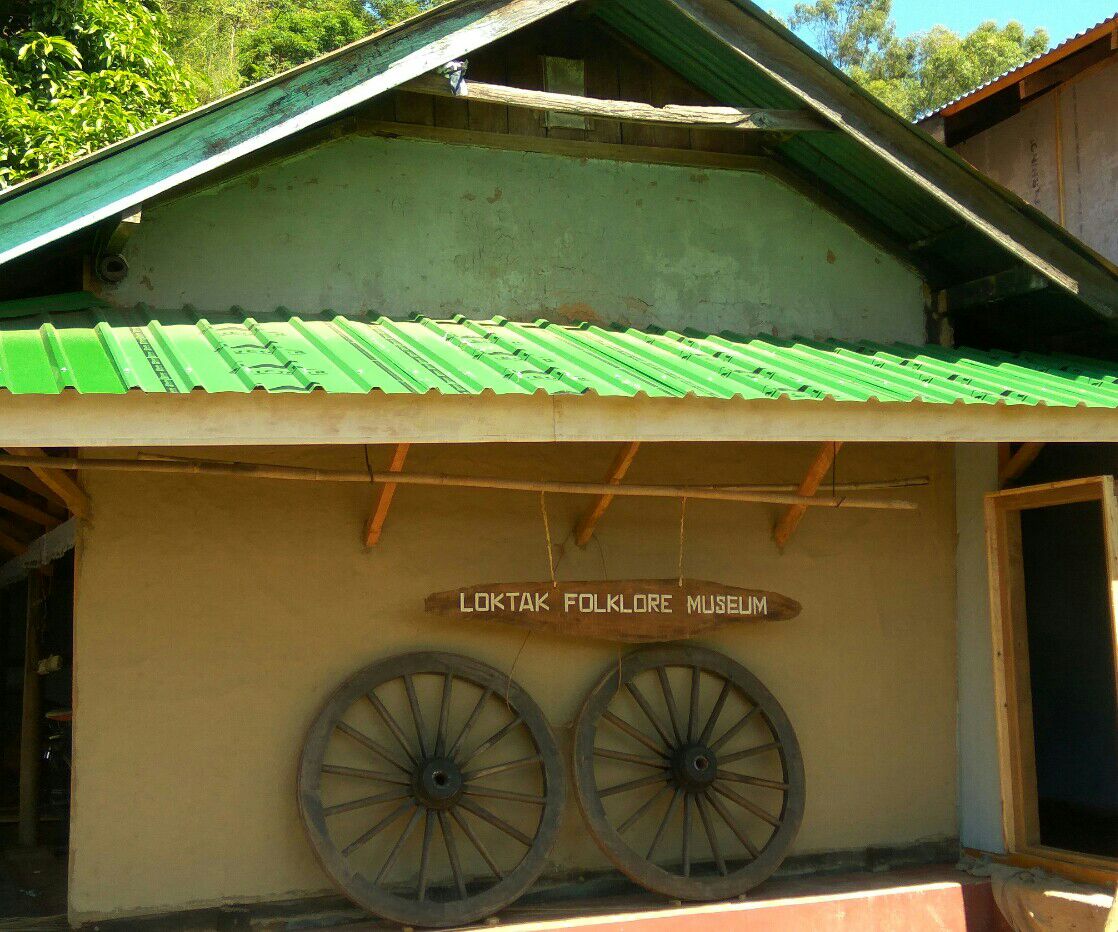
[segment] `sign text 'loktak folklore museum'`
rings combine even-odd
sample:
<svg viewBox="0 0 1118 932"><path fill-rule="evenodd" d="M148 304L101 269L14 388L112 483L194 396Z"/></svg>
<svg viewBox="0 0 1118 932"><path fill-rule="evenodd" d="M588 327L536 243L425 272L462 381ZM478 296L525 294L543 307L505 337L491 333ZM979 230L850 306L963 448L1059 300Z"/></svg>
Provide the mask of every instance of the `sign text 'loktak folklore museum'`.
<svg viewBox="0 0 1118 932"><path fill-rule="evenodd" d="M1003 929L989 882L955 863L1038 867L1069 882L1112 884L1118 875L1118 752L1115 603L1118 586L1118 270L1060 227L866 94L748 0L453 0L431 12L7 191L0 200L0 590L5 657L4 786L23 846L58 849L68 924L221 927L233 915L295 929L297 916L426 927L614 912L600 927L826 929L837 901L856 929ZM63 780L39 745L73 733ZM773 924L799 893L811 916Z"/></svg>

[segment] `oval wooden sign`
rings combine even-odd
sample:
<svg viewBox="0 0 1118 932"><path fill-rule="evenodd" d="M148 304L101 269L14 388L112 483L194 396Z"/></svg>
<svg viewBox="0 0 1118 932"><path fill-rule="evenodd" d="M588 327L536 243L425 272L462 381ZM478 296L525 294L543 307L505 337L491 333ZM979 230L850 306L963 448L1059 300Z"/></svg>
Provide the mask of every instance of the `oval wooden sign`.
<svg viewBox="0 0 1118 932"><path fill-rule="evenodd" d="M792 619L802 610L800 604L785 596L769 591L733 587L701 580L670 580L496 583L482 584L431 594L425 601L426 612L462 620L499 623L549 633L636 643L685 639L710 632L728 625Z"/></svg>

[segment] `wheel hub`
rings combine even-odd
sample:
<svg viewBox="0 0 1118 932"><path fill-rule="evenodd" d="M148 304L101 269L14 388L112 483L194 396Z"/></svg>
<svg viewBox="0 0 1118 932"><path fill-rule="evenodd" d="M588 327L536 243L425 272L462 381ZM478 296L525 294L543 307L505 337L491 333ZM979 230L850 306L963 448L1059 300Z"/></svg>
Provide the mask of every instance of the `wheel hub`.
<svg viewBox="0 0 1118 932"><path fill-rule="evenodd" d="M440 757L427 760L420 765L413 782L413 787L417 800L424 806L434 809L447 809L453 806L461 796L464 788L462 774L456 763L449 758Z"/></svg>
<svg viewBox="0 0 1118 932"><path fill-rule="evenodd" d="M675 781L680 788L691 791L698 791L708 787L716 780L717 770L717 758L710 748L700 744L688 744L676 751L672 764Z"/></svg>

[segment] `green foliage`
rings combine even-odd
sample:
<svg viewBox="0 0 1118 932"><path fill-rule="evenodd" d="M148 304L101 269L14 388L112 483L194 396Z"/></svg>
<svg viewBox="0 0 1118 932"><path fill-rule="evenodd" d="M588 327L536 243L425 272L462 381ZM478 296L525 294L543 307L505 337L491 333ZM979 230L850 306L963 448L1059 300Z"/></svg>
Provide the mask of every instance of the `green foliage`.
<svg viewBox="0 0 1118 932"><path fill-rule="evenodd" d="M1043 52L1048 46L1048 34L1043 28L1028 34L1020 24L1012 21L1002 27L991 21L985 22L963 37L942 26L904 38L897 37L891 15L891 0L817 0L813 3L797 3L788 25L813 34L817 48L853 78L901 114L911 119L940 105Z"/></svg>
<svg viewBox="0 0 1118 932"><path fill-rule="evenodd" d="M231 93L250 83L262 80L435 6L439 0L253 0L161 0L171 22L171 51L192 79L202 100L210 100Z"/></svg>
<svg viewBox="0 0 1118 932"><path fill-rule="evenodd" d="M4 187L88 153L193 107L194 95L163 43L164 16L158 6L144 0L31 0L0 16L0 187Z"/></svg>
<svg viewBox="0 0 1118 932"><path fill-rule="evenodd" d="M373 19L360 0L317 0L312 4L297 0L275 0L265 22L260 28L245 34L237 46L238 71L245 81L254 83L349 43L373 31Z"/></svg>

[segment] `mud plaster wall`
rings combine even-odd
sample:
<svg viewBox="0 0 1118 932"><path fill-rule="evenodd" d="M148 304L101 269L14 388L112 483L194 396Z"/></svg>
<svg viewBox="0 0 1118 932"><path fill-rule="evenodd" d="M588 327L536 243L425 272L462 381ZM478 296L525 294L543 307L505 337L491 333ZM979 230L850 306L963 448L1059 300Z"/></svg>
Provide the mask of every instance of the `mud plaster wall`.
<svg viewBox="0 0 1118 932"><path fill-rule="evenodd" d="M374 660L421 648L457 651L509 671L524 633L431 619L421 611L426 594L468 583L548 578L539 501L535 495L401 487L378 548L366 553L359 540L371 497L366 486L89 473L95 518L81 535L77 560L75 651L76 728L70 900L73 919L306 895L330 888L306 841L296 805L294 774L304 735L323 700L346 676ZM740 659L775 693L797 730L806 766L808 803L795 853L903 844L956 834L954 502L950 446L849 444L839 456L840 481L930 474L932 485L901 492L921 505L918 513L811 511L783 556L770 542L775 507L691 502L687 511L684 569L689 576L775 590L803 602L798 619L716 634L701 642ZM567 579L672 577L677 573L679 506L675 501L616 499L587 550L569 549L558 570ZM644 445L629 474L631 481L795 481L814 452L807 446ZM536 698L565 748L570 725L587 690L618 658L614 645L532 635L516 665L515 678ZM412 448L409 469L569 478L600 475L616 452L613 446ZM607 868L571 804L549 870ZM349 450L251 451L263 460L357 466L362 455ZM587 500L549 496L548 509L556 543L566 537ZM390 450L373 447L373 465L386 464ZM236 451L206 450L203 455L246 456Z"/></svg>
<svg viewBox="0 0 1118 932"><path fill-rule="evenodd" d="M259 313L283 306L297 313L366 311L395 317L464 315L650 325L923 342L923 302L919 277L800 195L761 174L578 159L352 135L206 192L149 209L126 249L131 275L106 296L119 305L224 310L234 305Z"/></svg>
<svg viewBox="0 0 1118 932"><path fill-rule="evenodd" d="M1057 173L1057 125L1059 129L1065 227L1108 259L1118 262L1118 121L1113 117L1118 108L1118 62L1111 62L1024 107L1022 111L959 145L956 150L972 164L1059 222L1060 180Z"/></svg>

